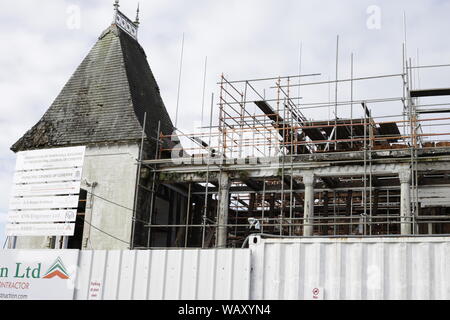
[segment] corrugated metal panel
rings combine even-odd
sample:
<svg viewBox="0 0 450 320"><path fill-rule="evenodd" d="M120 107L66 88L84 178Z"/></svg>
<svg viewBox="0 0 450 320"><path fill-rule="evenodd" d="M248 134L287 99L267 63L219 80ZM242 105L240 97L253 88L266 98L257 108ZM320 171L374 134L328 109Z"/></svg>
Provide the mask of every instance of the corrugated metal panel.
<svg viewBox="0 0 450 320"><path fill-rule="evenodd" d="M250 247L252 254L251 299L313 299L312 289L316 288L320 289L324 299L450 299L450 237L347 238L262 239L258 237L250 238Z"/></svg>
<svg viewBox="0 0 450 320"><path fill-rule="evenodd" d="M197 299L242 299L246 300L250 298L250 250L244 249L188 250L159 250L137 251L80 251L79 264L79 272L75 294L75 299L82 300L95 298L112 300L119 299L151 300L176 299L192 300ZM90 293L92 287L91 283L100 284L97 297L93 297Z"/></svg>

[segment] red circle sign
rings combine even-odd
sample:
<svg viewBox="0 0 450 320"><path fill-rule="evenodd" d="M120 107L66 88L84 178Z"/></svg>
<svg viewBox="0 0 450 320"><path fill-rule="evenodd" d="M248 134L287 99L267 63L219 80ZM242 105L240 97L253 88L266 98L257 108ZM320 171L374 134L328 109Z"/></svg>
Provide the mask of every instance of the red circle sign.
<svg viewBox="0 0 450 320"><path fill-rule="evenodd" d="M321 292L320 291L318 288L314 288L312 292L314 296L315 295L317 295Z"/></svg>

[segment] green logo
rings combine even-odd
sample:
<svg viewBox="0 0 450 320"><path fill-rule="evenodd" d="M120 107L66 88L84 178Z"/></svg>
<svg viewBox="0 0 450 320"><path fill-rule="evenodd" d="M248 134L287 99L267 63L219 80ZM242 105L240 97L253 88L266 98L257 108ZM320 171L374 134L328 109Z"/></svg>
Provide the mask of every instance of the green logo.
<svg viewBox="0 0 450 320"><path fill-rule="evenodd" d="M52 279L50 278L58 277L62 279L69 279L69 275L60 257L58 257L52 265L43 276L44 279Z"/></svg>

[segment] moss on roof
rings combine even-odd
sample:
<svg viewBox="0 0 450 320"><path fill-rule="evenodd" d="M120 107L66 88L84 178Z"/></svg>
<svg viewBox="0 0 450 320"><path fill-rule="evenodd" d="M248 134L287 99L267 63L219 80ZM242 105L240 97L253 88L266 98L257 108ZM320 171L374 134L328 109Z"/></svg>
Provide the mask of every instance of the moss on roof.
<svg viewBox="0 0 450 320"><path fill-rule="evenodd" d="M40 148L57 147L72 145L85 145L94 143L127 141L141 139L143 121L145 112L147 112L146 133L148 137L156 138L158 121L161 121L161 131L165 134L171 134L173 130L173 125L167 112L161 97L158 86L147 61L145 53L139 43L114 24L104 31L97 42L69 80L43 117L11 147L14 152Z"/></svg>

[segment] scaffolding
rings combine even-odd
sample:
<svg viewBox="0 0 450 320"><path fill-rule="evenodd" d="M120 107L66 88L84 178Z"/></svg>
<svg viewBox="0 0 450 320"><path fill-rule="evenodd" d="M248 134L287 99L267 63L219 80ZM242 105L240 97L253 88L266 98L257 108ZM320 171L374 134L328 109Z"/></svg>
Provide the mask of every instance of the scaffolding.
<svg viewBox="0 0 450 320"><path fill-rule="evenodd" d="M165 239L166 246L183 247L240 247L250 233L261 233L276 236L347 236L352 235L373 236L436 234L450 233L450 203L444 195L450 191L450 116L450 102L424 103L422 99L450 95L450 89L420 89L413 80L417 70L450 67L445 65L414 66L411 60L404 59L402 73L354 77L352 54L351 74L349 78L330 80L314 80L322 75L317 73L231 81L221 74L219 85L219 101L214 105L214 96L211 102L210 124L193 133L184 133L177 129L171 136L158 133L158 151L155 159L138 161L152 171L151 188L151 204L148 223L148 241L145 247L158 247L158 241L152 238L153 230L171 230L173 241ZM163 185L183 194L185 205L177 214L178 218L154 221L155 209L162 216L164 204L156 204L156 185ZM381 81L379 88L395 82L399 95L355 98L355 85L368 82ZM335 99L326 101L310 99L317 88L328 87L328 91L335 85ZM214 125L212 115L214 106L218 108L218 120ZM348 86L347 91L338 99L339 86ZM304 207L310 204L308 190L312 192L312 211ZM309 189L305 180L311 172L312 178ZM166 141L186 141L171 146Z"/></svg>

